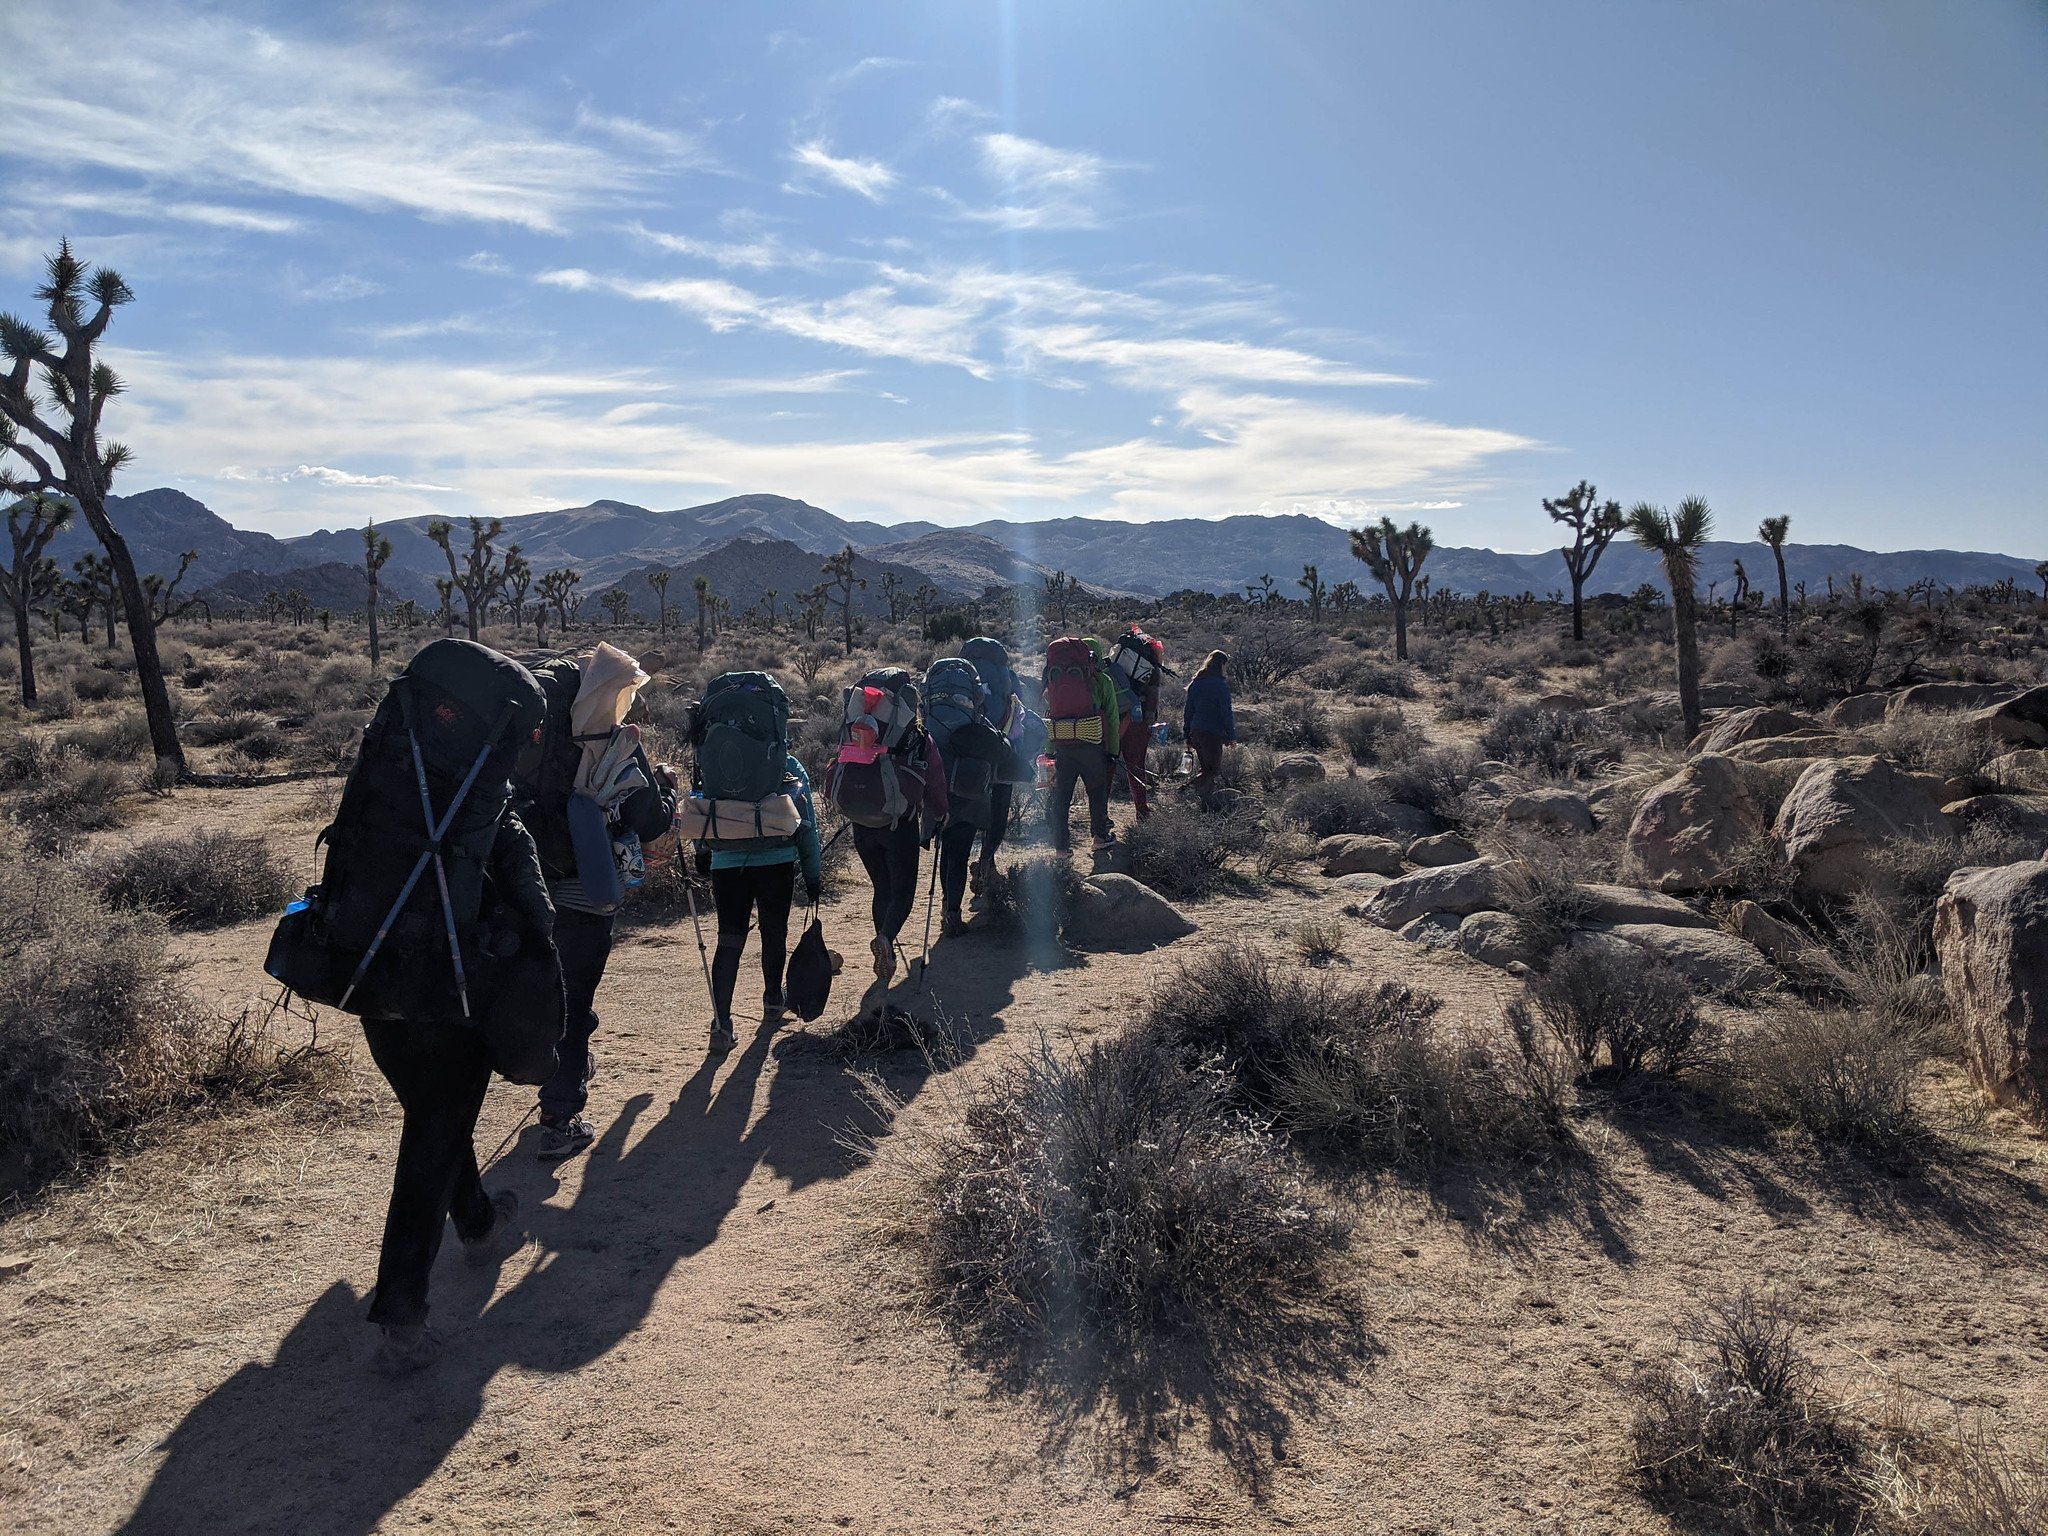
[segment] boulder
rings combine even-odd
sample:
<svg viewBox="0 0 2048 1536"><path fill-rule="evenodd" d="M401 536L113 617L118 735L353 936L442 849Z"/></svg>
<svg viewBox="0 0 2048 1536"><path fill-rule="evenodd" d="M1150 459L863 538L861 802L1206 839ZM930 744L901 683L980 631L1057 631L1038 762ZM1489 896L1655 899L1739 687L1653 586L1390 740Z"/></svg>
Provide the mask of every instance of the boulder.
<svg viewBox="0 0 2048 1536"><path fill-rule="evenodd" d="M1639 802L1626 843L1632 861L1650 885L1665 893L1689 893L1708 889L1723 879L1739 849L1766 830L1766 817L1740 765L1722 754L1703 754L1690 760L1677 774L1657 785Z"/></svg>
<svg viewBox="0 0 2048 1536"><path fill-rule="evenodd" d="M2048 685L2042 685L1964 716L1962 723L1967 727L2018 747L2040 748L2048 745Z"/></svg>
<svg viewBox="0 0 2048 1536"><path fill-rule="evenodd" d="M1553 692L1539 697L1535 702L1538 708L1550 711L1571 712L1584 711L1587 707L1587 702L1581 695L1571 692Z"/></svg>
<svg viewBox="0 0 2048 1536"><path fill-rule="evenodd" d="M1773 987L1777 979L1760 951L1747 941L1716 929L1666 926L1659 924L1620 924L1606 930L1608 936L1626 943L1658 959L1698 985L1725 994L1744 995Z"/></svg>
<svg viewBox="0 0 2048 1536"><path fill-rule="evenodd" d="M1443 913L1426 913L1415 918L1400 928L1399 934L1404 940L1430 948L1454 948L1462 921L1455 915Z"/></svg>
<svg viewBox="0 0 2048 1536"><path fill-rule="evenodd" d="M1807 893L1845 897L1872 886L1888 887L1891 877L1873 856L1881 846L1898 839L1934 835L1950 826L1927 787L1886 758L1868 756L1822 760L1807 767L1780 806L1773 830L1785 856L1797 870L1800 887Z"/></svg>
<svg viewBox="0 0 2048 1536"><path fill-rule="evenodd" d="M2013 793L1976 795L1949 803L1942 807L1943 814L1967 830L1982 826L2030 839L2048 848L2048 795Z"/></svg>
<svg viewBox="0 0 2048 1536"><path fill-rule="evenodd" d="M1995 756L1984 766L1984 776L1998 784L2048 787L2048 751L2035 748L2021 748Z"/></svg>
<svg viewBox="0 0 2048 1536"><path fill-rule="evenodd" d="M1729 908L1727 921L1736 935L1754 946L1770 960L1781 962L1810 953L1815 947L1797 929L1775 917L1754 901L1743 898Z"/></svg>
<svg viewBox="0 0 2048 1536"><path fill-rule="evenodd" d="M1936 682L1911 686L1890 694L1884 718L1894 720L1910 715L1983 709L2011 697L2017 691L2012 685L1960 682Z"/></svg>
<svg viewBox="0 0 2048 1536"><path fill-rule="evenodd" d="M1834 732L1808 732L1796 734L1755 739L1740 743L1728 749L1728 755L1740 762L1757 763L1842 755L1854 751L1856 747L1850 738Z"/></svg>
<svg viewBox="0 0 2048 1536"><path fill-rule="evenodd" d="M1504 822L1531 825L1550 830L1591 833L1595 826L1594 816L1585 796L1563 788L1538 788L1509 797L1500 812Z"/></svg>
<svg viewBox="0 0 2048 1536"><path fill-rule="evenodd" d="M1284 786L1324 780L1327 776L1327 769L1320 759L1310 754L1294 754L1278 759L1271 771L1271 778L1275 785Z"/></svg>
<svg viewBox="0 0 2048 1536"><path fill-rule="evenodd" d="M1426 868L1436 868L1463 864L1477 858L1477 849L1471 841L1461 834L1453 832L1441 832L1433 835L1415 839L1407 845L1406 856L1410 863Z"/></svg>
<svg viewBox="0 0 2048 1536"><path fill-rule="evenodd" d="M1466 916L1459 925L1455 936L1455 946L1463 953L1486 964L1505 969L1512 964L1531 965L1536 958L1534 950L1524 938L1521 924L1507 912L1481 911Z"/></svg>
<svg viewBox="0 0 2048 1536"><path fill-rule="evenodd" d="M1064 928L1069 941L1090 947L1143 949L1161 945L1196 932L1197 925L1163 896L1126 874L1099 874L1084 880Z"/></svg>
<svg viewBox="0 0 2048 1536"><path fill-rule="evenodd" d="M1739 745L1758 740L1816 731L1815 723L1807 718L1776 707L1757 706L1733 711L1696 736L1689 749L1693 752L1726 752Z"/></svg>
<svg viewBox="0 0 2048 1536"><path fill-rule="evenodd" d="M1590 884L1579 887L1581 895L1589 899L1588 921L1606 924L1655 924L1678 927L1712 927L1711 919L1674 897L1643 888L1605 884Z"/></svg>
<svg viewBox="0 0 2048 1536"><path fill-rule="evenodd" d="M1382 818L1391 834L1406 839L1425 837L1444 831L1445 825L1442 819L1426 809L1391 800L1382 807Z"/></svg>
<svg viewBox="0 0 2048 1536"><path fill-rule="evenodd" d="M1893 697L1889 692L1871 692L1847 696L1836 703L1823 718L1823 723L1827 728L1840 731L1858 729L1875 724L1884 719Z"/></svg>
<svg viewBox="0 0 2048 1536"><path fill-rule="evenodd" d="M1323 839L1317 846L1323 874L1333 877L1364 873L1393 877L1402 874L1404 867L1402 845L1390 839L1360 834L1338 834Z"/></svg>
<svg viewBox="0 0 2048 1536"><path fill-rule="evenodd" d="M1391 882L1390 877L1367 872L1347 875L1336 878L1333 882L1334 889L1355 894L1360 900L1379 891Z"/></svg>
<svg viewBox="0 0 2048 1536"><path fill-rule="evenodd" d="M1499 908L1503 904L1495 861L1479 858L1440 868L1420 870L1389 882L1363 904L1363 915L1383 927L1401 929L1424 914L1442 913L1460 917L1476 911Z"/></svg>
<svg viewBox="0 0 2048 1536"><path fill-rule="evenodd" d="M2032 861L1998 867L1963 869L1951 876L1936 909L1934 939L1946 995L1972 1077L1996 1100L2023 1104L2038 1118L2048 1114L2048 862Z"/></svg>

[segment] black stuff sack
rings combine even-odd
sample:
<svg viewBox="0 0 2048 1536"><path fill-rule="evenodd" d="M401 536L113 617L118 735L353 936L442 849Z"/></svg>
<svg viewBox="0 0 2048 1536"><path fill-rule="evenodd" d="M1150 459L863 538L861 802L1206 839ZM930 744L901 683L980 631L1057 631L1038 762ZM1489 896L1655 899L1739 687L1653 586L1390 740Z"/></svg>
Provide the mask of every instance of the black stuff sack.
<svg viewBox="0 0 2048 1536"><path fill-rule="evenodd" d="M828 1005L833 975L831 958L824 939L821 921L814 917L792 953L785 972L785 1001L798 1017L808 1022L819 1018Z"/></svg>

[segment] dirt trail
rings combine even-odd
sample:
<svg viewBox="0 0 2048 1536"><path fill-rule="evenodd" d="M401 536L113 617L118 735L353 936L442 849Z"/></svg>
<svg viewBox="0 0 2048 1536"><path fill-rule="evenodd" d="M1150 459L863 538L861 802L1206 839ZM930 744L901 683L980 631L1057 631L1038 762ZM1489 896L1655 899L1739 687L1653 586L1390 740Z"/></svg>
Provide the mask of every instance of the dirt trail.
<svg viewBox="0 0 2048 1536"><path fill-rule="evenodd" d="M1112 1416L1071 1415L992 1385L903 1303L861 1239L868 1177L841 1139L867 1116L852 1071L808 1042L850 1011L851 985L816 1026L741 1027L742 1049L707 1060L705 1003L687 920L623 931L603 994L592 1112L604 1135L587 1156L556 1166L532 1158L530 1122L485 1181L520 1191L535 1240L492 1275L444 1251L432 1299L449 1351L430 1375L390 1384L369 1374L362 1298L371 1280L395 1134L382 1097L322 1128L260 1120L198 1128L0 1228L0 1246L34 1256L33 1269L0 1283L0 1357L17 1398L0 1421L0 1520L9 1531L354 1533L380 1530L1004 1533L1203 1530L1624 1532L1667 1529L1624 1486L1624 1379L1669 1348L1671 1319L1701 1292L1757 1281L1793 1294L1829 1368L1869 1383L1892 1371L2016 1431L2048 1412L2048 1281L2038 1248L2045 1197L2040 1145L1997 1125L1982 1133L1996 1163L1943 1189L1812 1172L1776 1154L1650 1123L1602 1134L1601 1177L1524 1208L1504 1191L1360 1192L1352 1267L1369 1334L1327 1380L1254 1380L1140 1444ZM925 998L959 1023L972 1055L937 1081L912 1052L885 1058L882 1075L914 1115L946 1113L946 1098L1040 1030L1071 1039L1115 1029L1184 950L1250 933L1272 944L1332 898L1315 888L1198 905L1204 932L1161 956L1093 955L1056 970L1031 970L1020 942L968 936L940 947ZM1453 1013L1496 1011L1512 982L1461 958L1427 958L1391 935L1351 922L1347 957L1358 976L1398 976L1444 994ZM192 986L231 1003L255 995L266 923L188 941ZM178 807L298 838L318 808L302 790ZM496 1085L478 1136L485 1152L519 1125L532 1093ZM856 895L827 909L828 929L854 954L865 906Z"/></svg>

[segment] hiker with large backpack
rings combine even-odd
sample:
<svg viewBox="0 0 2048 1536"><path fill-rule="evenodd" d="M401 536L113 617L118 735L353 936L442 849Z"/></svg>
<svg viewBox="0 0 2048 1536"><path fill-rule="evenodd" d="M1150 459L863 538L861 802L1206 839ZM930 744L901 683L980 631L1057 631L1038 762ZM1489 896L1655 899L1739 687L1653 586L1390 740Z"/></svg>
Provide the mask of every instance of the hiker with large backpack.
<svg viewBox="0 0 2048 1536"><path fill-rule="evenodd" d="M1183 726L1187 742L1196 759L1198 772L1189 787L1204 806L1217 785L1224 746L1236 740L1231 691L1225 670L1229 657L1221 650L1211 650L1186 690Z"/></svg>
<svg viewBox="0 0 2048 1536"><path fill-rule="evenodd" d="M718 1051L737 1044L731 1005L751 924L758 920L761 938L763 1025L779 1022L785 1014L784 977L795 879L800 872L808 902L815 908L822 890L821 850L809 777L789 748L788 700L775 678L760 672L737 672L715 676L692 712L691 735L696 754L691 796L681 803L679 831L697 845L699 869L709 872L717 921L716 949L709 972L713 1011L711 1046Z"/></svg>
<svg viewBox="0 0 2048 1536"><path fill-rule="evenodd" d="M532 832L556 914L555 933L566 987L567 1023L555 1073L540 1087L537 1156L550 1162L578 1154L593 1142L597 1132L584 1115L593 1068L590 1042L600 1020L593 1006L611 952L615 922L639 847L670 831L676 812L676 773L668 764L650 764L634 727L625 720L648 676L628 653L601 642L587 658L561 657L538 665L534 673L548 704L540 742L520 765L521 814Z"/></svg>
<svg viewBox="0 0 2048 1536"><path fill-rule="evenodd" d="M976 829L980 850L970 869L971 886L978 904L996 867L996 855L1006 836L1016 786L1033 782L1037 757L1044 744L1043 720L1025 707L1007 647L994 637L978 636L963 643L960 656L973 665L987 693L986 718L1003 735L1007 749L990 790L987 824Z"/></svg>
<svg viewBox="0 0 2048 1536"><path fill-rule="evenodd" d="M923 686L926 729L945 766L948 818L940 839L938 878L942 902L942 936L951 937L967 931L961 908L967 890L969 861L976 837L989 835L999 786L1005 820L1008 812L1008 785L998 783L1011 758L1010 743L990 715L996 705L975 664L962 656L935 660L925 674Z"/></svg>
<svg viewBox="0 0 2048 1536"><path fill-rule="evenodd" d="M1098 855L1113 844L1108 812L1108 798L1114 760L1120 745L1121 719L1114 686L1103 663L1099 641L1065 636L1049 643L1043 672L1045 707L1055 768L1047 803L1047 825L1052 849L1065 853L1070 845L1069 815L1077 782L1085 788L1088 798L1092 841Z"/></svg>
<svg viewBox="0 0 2048 1536"><path fill-rule="evenodd" d="M852 826L853 845L871 881L875 990L887 989L898 968L896 941L915 904L921 853L949 812L945 771L940 752L922 727L920 690L913 675L898 667L873 670L844 691L839 748L828 774L827 795Z"/></svg>
<svg viewBox="0 0 2048 1536"><path fill-rule="evenodd" d="M1141 821L1149 814L1148 792L1151 787L1148 762L1153 726L1159 719L1159 694L1166 671L1164 645L1133 622L1111 647L1108 668L1122 714L1121 751L1134 812Z"/></svg>
<svg viewBox="0 0 2048 1536"><path fill-rule="evenodd" d="M429 1273L450 1219L472 1265L501 1262L525 1240L514 1192L485 1193L472 1138L492 1072L536 1084L554 1068L563 1021L562 976L551 934L553 915L532 840L512 806L515 758L536 740L546 712L541 690L524 666L474 641L443 639L423 647L395 679L366 729L332 821L317 840L327 851L319 882L279 920L264 966L271 976L309 1001L360 1015L372 1059L400 1102L402 1120L369 1320L382 1331L375 1368L396 1376L432 1363L441 1345L427 1325Z"/></svg>

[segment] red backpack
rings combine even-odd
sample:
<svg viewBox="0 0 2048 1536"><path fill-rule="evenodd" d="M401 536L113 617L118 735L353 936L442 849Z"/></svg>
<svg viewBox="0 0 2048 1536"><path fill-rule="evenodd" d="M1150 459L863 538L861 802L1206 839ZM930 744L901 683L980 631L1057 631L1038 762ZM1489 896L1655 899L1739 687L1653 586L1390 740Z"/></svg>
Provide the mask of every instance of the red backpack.
<svg viewBox="0 0 2048 1536"><path fill-rule="evenodd" d="M1102 738L1101 707L1094 689L1098 668L1095 650L1085 639L1064 636L1048 644L1043 675L1044 707L1053 741L1089 741L1100 745Z"/></svg>

